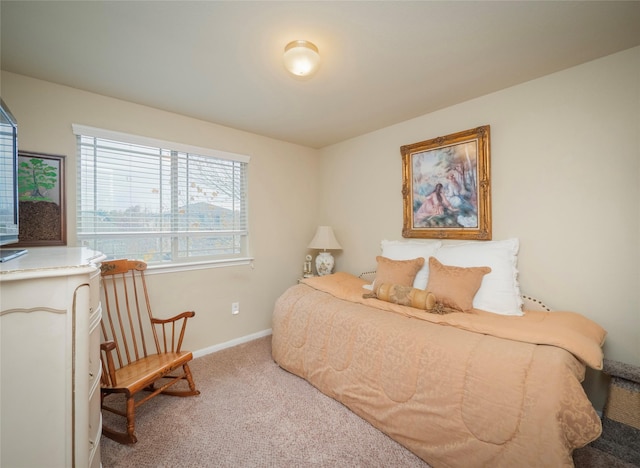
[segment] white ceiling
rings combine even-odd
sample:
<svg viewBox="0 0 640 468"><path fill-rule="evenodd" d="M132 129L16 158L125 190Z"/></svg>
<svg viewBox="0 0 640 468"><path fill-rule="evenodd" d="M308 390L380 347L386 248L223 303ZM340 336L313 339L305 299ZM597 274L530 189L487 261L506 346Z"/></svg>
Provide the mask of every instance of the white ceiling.
<svg viewBox="0 0 640 468"><path fill-rule="evenodd" d="M293 1L1 1L1 69L165 110L283 140L319 148L640 44L640 1ZM323 61L317 74L307 81L291 77L282 66L283 46L295 39L307 39L317 44Z"/></svg>

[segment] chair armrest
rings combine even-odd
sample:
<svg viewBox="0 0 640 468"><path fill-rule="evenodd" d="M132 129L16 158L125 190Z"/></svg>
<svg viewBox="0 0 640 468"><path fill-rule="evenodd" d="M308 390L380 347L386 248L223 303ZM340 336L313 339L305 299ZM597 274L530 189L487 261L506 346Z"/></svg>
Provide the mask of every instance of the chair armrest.
<svg viewBox="0 0 640 468"><path fill-rule="evenodd" d="M115 349L116 347L115 342L113 341L107 341L102 343L101 342L100 347L101 351L109 352Z"/></svg>
<svg viewBox="0 0 640 468"><path fill-rule="evenodd" d="M112 351L116 349L116 345L114 341L110 340L111 341L106 341L100 344L101 353L105 357L101 360L103 370L102 374L101 381L104 386L112 386L112 387L117 385L116 374L116 370Z"/></svg>
<svg viewBox="0 0 640 468"><path fill-rule="evenodd" d="M186 319L191 318L195 316L195 312L193 311L187 311L173 317L165 319L151 318L151 322L154 324L164 324L174 322L181 319Z"/></svg>
<svg viewBox="0 0 640 468"><path fill-rule="evenodd" d="M187 319L194 317L196 312L192 311L186 311L173 317L165 319L151 318L151 324L157 326L161 332L161 337L158 336L156 332L156 327L153 327L156 344L159 350L163 348L163 352L180 352L187 324ZM176 324L179 320L183 320L181 326ZM177 337L176 335L178 326L180 330ZM167 330L168 327L171 331Z"/></svg>

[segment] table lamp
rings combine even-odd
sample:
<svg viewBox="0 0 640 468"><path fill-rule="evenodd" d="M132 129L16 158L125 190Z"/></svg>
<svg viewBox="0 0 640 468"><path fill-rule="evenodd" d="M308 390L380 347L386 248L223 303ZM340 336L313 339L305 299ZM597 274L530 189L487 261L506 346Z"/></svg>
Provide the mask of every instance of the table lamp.
<svg viewBox="0 0 640 468"><path fill-rule="evenodd" d="M331 227L329 226L319 226L314 237L308 246L308 248L322 250L317 256L315 262L318 275L321 276L331 274L334 266L334 259L331 253L326 250L341 250L342 248L338 242Z"/></svg>

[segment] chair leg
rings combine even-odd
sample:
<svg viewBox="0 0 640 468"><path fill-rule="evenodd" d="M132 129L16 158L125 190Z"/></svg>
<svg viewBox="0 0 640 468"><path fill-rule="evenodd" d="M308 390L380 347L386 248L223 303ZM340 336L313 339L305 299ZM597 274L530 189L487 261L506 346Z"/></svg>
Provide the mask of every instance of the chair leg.
<svg viewBox="0 0 640 468"><path fill-rule="evenodd" d="M194 381L190 370L188 364L183 364L182 369L183 367L184 374L183 376L175 377L166 376L166 378L182 379L186 379L188 383L189 390L164 390L160 392L165 395L185 397L188 396L195 396L200 394L200 391L196 389Z"/></svg>
<svg viewBox="0 0 640 468"><path fill-rule="evenodd" d="M133 395L132 395L127 398L127 407L126 411L127 425L127 434L128 438L132 441L131 443L138 442L134 434L135 424L135 401Z"/></svg>
<svg viewBox="0 0 640 468"><path fill-rule="evenodd" d="M184 364L183 367L184 372L190 389L193 394L196 395L200 394L200 391L196 390L195 384L190 370L188 364Z"/></svg>
<svg viewBox="0 0 640 468"><path fill-rule="evenodd" d="M103 424L102 434L115 441L122 444L134 444L138 441L134 434L135 426L135 401L133 395L127 397L126 406L126 415L114 410L103 406L103 408L114 413L126 417L126 433L113 430Z"/></svg>

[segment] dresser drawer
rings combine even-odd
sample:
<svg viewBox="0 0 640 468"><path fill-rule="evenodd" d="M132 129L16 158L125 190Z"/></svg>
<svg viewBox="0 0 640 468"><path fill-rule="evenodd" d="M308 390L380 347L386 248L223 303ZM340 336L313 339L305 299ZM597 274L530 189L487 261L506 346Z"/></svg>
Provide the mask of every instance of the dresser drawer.
<svg viewBox="0 0 640 468"><path fill-rule="evenodd" d="M100 456L99 445L102 429L102 417L100 403L100 392L98 387L98 391L95 391L91 397L89 403L89 467L100 466Z"/></svg>
<svg viewBox="0 0 640 468"><path fill-rule="evenodd" d="M95 326L90 332L89 339L89 360L88 364L89 380L89 391L91 391L94 386L99 385L95 380L99 380L101 368L100 349L100 340L101 338L99 326ZM99 325L99 321L98 319L97 325Z"/></svg>
<svg viewBox="0 0 640 468"><path fill-rule="evenodd" d="M100 279L100 269L96 269L96 271L91 273L90 280L90 314L97 309L100 302L100 292L101 288Z"/></svg>

